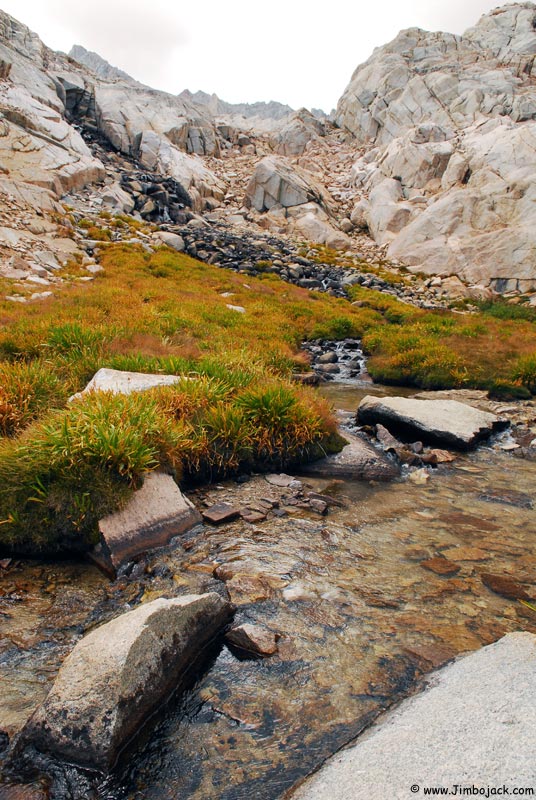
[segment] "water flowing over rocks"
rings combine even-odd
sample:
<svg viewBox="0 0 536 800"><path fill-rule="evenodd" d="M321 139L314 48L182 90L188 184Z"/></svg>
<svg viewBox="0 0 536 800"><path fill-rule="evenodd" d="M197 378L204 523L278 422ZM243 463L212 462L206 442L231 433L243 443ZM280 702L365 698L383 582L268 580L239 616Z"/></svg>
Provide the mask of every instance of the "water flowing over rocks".
<svg viewBox="0 0 536 800"><path fill-rule="evenodd" d="M529 633L512 633L477 652L461 658L432 675L427 688L416 696L406 700L395 710L386 714L351 747L334 757L291 796L297 800L345 800L350 797L360 800L369 800L373 786L375 798L401 797L415 787L451 787L469 782L476 787L507 787L511 789L531 785L536 748L533 739L523 734L536 723L533 698L536 687L534 660L536 653L536 636Z"/></svg>
<svg viewBox="0 0 536 800"><path fill-rule="evenodd" d="M144 604L87 634L66 659L46 700L29 721L22 734L22 742L83 767L105 771L113 765L121 749L132 737L151 713L177 688L189 669L230 618L230 607L217 593L196 596L192 595L171 599L160 599Z"/></svg>
<svg viewBox="0 0 536 800"><path fill-rule="evenodd" d="M381 424L388 428L391 433L402 433L414 438L421 438L425 441L457 449L468 449L494 432L508 427L509 422L505 419L454 400L423 400L399 397L382 398L367 396L360 403L358 410L358 421L363 424Z"/></svg>

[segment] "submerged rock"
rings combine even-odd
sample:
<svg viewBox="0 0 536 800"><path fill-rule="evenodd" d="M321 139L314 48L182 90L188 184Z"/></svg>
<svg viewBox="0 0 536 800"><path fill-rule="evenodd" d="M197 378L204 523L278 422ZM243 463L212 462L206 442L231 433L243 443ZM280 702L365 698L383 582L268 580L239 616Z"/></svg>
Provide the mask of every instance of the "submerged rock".
<svg viewBox="0 0 536 800"><path fill-rule="evenodd" d="M246 623L230 629L227 633L225 638L228 642L242 650L259 656L266 657L273 655L277 652L278 648L277 643L277 635L273 632L261 626L254 625L249 623Z"/></svg>
<svg viewBox="0 0 536 800"><path fill-rule="evenodd" d="M100 520L99 524L100 542L90 554L91 558L107 571L114 572L122 564L134 558L141 553L167 544L172 538L186 532L202 521L201 516L190 501L184 497L172 477L163 473L156 472L146 475L142 488L136 491L125 508Z"/></svg>
<svg viewBox="0 0 536 800"><path fill-rule="evenodd" d="M64 662L48 696L28 722L21 735L21 745L32 745L39 750L82 767L105 772L113 766L121 750L148 718L172 692L177 690L206 648L231 617L231 606L216 593L167 599L161 598L126 613L92 631L81 640Z"/></svg>
<svg viewBox="0 0 536 800"><path fill-rule="evenodd" d="M399 468L381 452L368 443L364 438L352 435L345 431L344 436L348 443L338 454L328 456L306 465L300 466L300 471L304 474L317 477L328 478L343 478L359 480L389 481L399 475Z"/></svg>
<svg viewBox="0 0 536 800"><path fill-rule="evenodd" d="M484 585L497 594L509 599L530 600L529 596L521 584L511 577L507 575L499 575L488 573L482 573L480 577Z"/></svg>
<svg viewBox="0 0 536 800"><path fill-rule="evenodd" d="M362 424L381 424L388 428L390 432L410 436L413 440L416 436L426 442L435 443L464 450L475 446L477 442L489 436L494 432L508 427L509 422L505 419L457 401L449 400L421 400L399 397L379 398L367 395L361 402L358 409L358 421Z"/></svg>

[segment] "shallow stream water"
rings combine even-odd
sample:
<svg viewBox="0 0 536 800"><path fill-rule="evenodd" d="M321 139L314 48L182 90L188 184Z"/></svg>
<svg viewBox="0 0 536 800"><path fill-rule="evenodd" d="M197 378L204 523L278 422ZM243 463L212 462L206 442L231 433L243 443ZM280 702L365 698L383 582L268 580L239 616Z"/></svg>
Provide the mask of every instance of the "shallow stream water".
<svg viewBox="0 0 536 800"><path fill-rule="evenodd" d="M534 596L536 577L536 464L493 449L483 447L433 471L427 484L419 485L406 478L390 485L302 479L312 490L328 492L345 504L325 517L286 504L285 490L277 490L259 476L240 486L232 481L193 495L197 503L227 500L245 505L263 496L279 499L289 515L254 524L240 521L218 528L200 526L174 547L159 551L130 575L111 583L91 565L16 563L1 576L0 619L0 727L12 735L44 697L63 658L85 630L138 603L165 596L225 588L212 574L217 565L228 564L235 576L226 585L237 608L235 621L259 623L280 634L278 655L264 660L243 660L222 645L206 673L180 702L172 702L142 746L130 754L123 772L80 794L113 800L213 800L272 799L284 796L290 788L361 731L381 710L417 687L427 671L457 654L479 648L514 630L536 631L536 612L494 593L481 583L480 572L514 576ZM356 409L360 389L331 384L327 390L338 407ZM459 567L456 574L441 577L420 564L434 555L443 555ZM64 800L68 795L59 781L50 796Z"/></svg>

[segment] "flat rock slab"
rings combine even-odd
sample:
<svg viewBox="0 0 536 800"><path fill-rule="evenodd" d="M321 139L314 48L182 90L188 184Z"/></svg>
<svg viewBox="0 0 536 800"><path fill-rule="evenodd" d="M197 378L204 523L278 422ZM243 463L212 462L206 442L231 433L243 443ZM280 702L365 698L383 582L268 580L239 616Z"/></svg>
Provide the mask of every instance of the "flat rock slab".
<svg viewBox="0 0 536 800"><path fill-rule="evenodd" d="M113 766L122 748L169 695L180 687L189 669L196 665L207 646L230 620L231 606L215 592L202 595L191 595L170 599L161 598L140 606L95 629L81 639L64 662L46 699L29 720L21 735L21 745L31 744L39 750L80 766L105 772Z"/></svg>
<svg viewBox="0 0 536 800"><path fill-rule="evenodd" d="M495 643L444 667L432 676L429 687L422 693L406 700L396 709L385 714L351 747L333 757L292 795L293 800L398 800L424 796L424 788L443 787L453 793L453 786L509 787L511 795L513 787L534 787L534 765L536 761L536 739L532 734L536 725L536 636L529 633L512 633ZM412 792L411 786L420 788Z"/></svg>
<svg viewBox="0 0 536 800"><path fill-rule="evenodd" d="M488 573L482 573L480 576L483 584L492 591L508 599L516 600L515 599L527 601L531 599L521 584L511 577L507 575L499 575Z"/></svg>
<svg viewBox="0 0 536 800"><path fill-rule="evenodd" d="M203 520L215 525L227 523L237 519L240 515L240 509L236 508L225 502L215 504L202 512Z"/></svg>
<svg viewBox="0 0 536 800"><path fill-rule="evenodd" d="M153 472L146 475L142 488L136 491L125 508L121 511L108 516L99 521L100 542L89 555L101 566L108 571L114 571L122 564L131 560L141 553L165 545L174 537L184 533L202 521L201 516L194 506L182 493L171 476L160 472Z"/></svg>
<svg viewBox="0 0 536 800"><path fill-rule="evenodd" d="M400 397L390 397L382 398L367 396L361 401L358 410L358 420L360 424L383 424L391 433L399 434L412 439L419 438L426 442L464 450L474 447L479 441L509 426L508 420L458 401L441 399L433 400L423 400Z"/></svg>
<svg viewBox="0 0 536 800"><path fill-rule="evenodd" d="M144 391L159 386L172 385L186 378L173 375L137 373L106 368L100 368L83 390L70 398L71 401L91 392L96 391L109 391L122 394L129 394L136 391Z"/></svg>
<svg viewBox="0 0 536 800"><path fill-rule="evenodd" d="M342 478L346 479L387 481L399 476L399 468L380 451L376 449L363 438L345 432L343 437L349 442L340 453L328 456L312 463L300 466L300 472L306 475L324 478Z"/></svg>
<svg viewBox="0 0 536 800"><path fill-rule="evenodd" d="M420 566L441 576L450 576L455 574L460 571L460 566L450 561L443 557L434 557L421 562Z"/></svg>

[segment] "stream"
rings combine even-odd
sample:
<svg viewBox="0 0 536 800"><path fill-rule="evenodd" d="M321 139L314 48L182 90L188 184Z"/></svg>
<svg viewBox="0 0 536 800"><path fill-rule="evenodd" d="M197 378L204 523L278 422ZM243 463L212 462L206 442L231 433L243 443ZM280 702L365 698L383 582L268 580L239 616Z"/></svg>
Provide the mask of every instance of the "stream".
<svg viewBox="0 0 536 800"><path fill-rule="evenodd" d="M505 599L484 586L479 573L506 574L525 584L536 582L535 513L536 464L486 445L434 470L423 486L405 478L388 485L302 478L305 488L331 495L341 502L325 516L289 504L289 494L257 476L242 484L231 481L192 492L196 505L225 501L246 505L264 497L278 502L286 515L254 524L240 520L221 527L199 526L172 546L156 552L112 583L89 563L14 562L0 573L0 729L12 737L45 696L65 655L88 629L143 601L226 588L213 574L215 568L226 564L233 576L225 585L237 607L235 621L259 624L280 634L278 655L267 659L245 660L221 644L207 670L181 700L173 700L115 774L101 781L90 779L81 789L69 788L68 771L56 770L49 796L54 799L95 798L110 800L229 800L278 798L354 737L384 709L418 687L429 670L460 653L485 646L512 630L536 631L536 613L516 601ZM333 381L321 389L340 409L355 410L362 394L391 391L359 381L351 385ZM441 577L420 563L441 554L460 567L457 573Z"/></svg>

